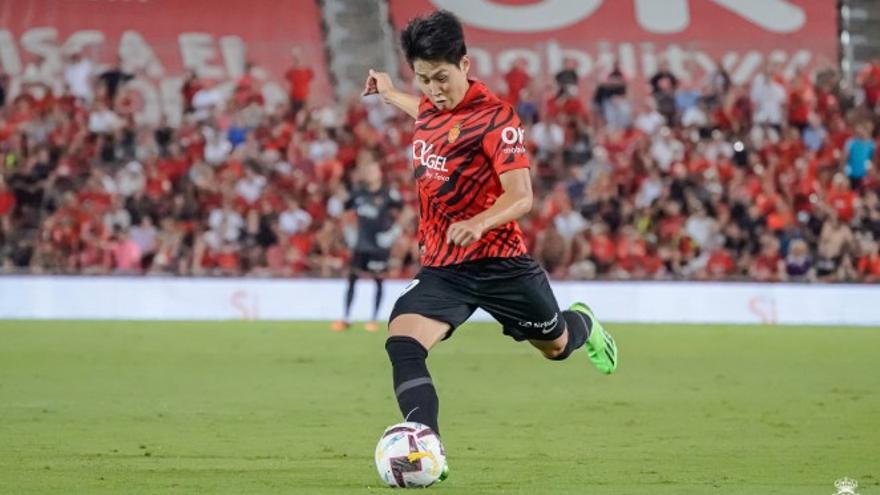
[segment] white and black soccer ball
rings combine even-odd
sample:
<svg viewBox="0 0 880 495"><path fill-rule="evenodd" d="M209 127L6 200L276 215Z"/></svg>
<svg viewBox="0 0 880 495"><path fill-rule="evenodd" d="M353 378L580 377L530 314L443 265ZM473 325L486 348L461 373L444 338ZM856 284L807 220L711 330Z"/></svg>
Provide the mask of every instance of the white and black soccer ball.
<svg viewBox="0 0 880 495"><path fill-rule="evenodd" d="M375 453L375 461L379 476L389 487L427 487L445 477L446 465L445 451L437 434L429 427L423 424L414 422L405 422L390 426L383 433L377 445Z"/></svg>

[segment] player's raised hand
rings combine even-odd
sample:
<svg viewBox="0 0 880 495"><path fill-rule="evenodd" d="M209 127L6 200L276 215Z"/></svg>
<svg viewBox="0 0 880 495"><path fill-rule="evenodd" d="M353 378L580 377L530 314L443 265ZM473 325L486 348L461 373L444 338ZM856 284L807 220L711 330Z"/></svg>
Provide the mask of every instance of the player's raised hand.
<svg viewBox="0 0 880 495"><path fill-rule="evenodd" d="M370 69L362 96L365 96L373 94L384 94L388 91L394 89L393 82L388 74L384 72L380 72Z"/></svg>
<svg viewBox="0 0 880 495"><path fill-rule="evenodd" d="M483 234L482 229L477 223L470 220L466 220L451 224L448 229L446 239L448 243L458 246L467 246L479 240Z"/></svg>

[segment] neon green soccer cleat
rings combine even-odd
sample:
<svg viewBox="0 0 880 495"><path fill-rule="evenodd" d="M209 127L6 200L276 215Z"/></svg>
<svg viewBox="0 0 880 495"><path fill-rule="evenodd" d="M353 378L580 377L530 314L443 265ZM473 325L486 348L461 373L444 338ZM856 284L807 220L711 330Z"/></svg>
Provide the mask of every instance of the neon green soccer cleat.
<svg viewBox="0 0 880 495"><path fill-rule="evenodd" d="M570 306L569 310L579 312L589 317L592 323L592 330L590 336L585 344L589 357L592 362L602 373L609 374L613 373L617 367L618 359L618 353L617 346L613 338L603 327L594 314L590 307L583 303L577 302Z"/></svg>

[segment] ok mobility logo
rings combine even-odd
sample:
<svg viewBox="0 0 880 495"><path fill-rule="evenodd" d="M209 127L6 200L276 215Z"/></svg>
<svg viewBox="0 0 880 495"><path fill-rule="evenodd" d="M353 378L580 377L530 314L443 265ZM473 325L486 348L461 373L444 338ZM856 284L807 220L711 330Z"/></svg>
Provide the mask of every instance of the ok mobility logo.
<svg viewBox="0 0 880 495"><path fill-rule="evenodd" d="M505 146L502 150L505 153L511 154L518 153L524 153L527 151L523 145L524 144L525 130L521 127L514 127L508 126L503 129L501 133L501 139Z"/></svg>
<svg viewBox="0 0 880 495"><path fill-rule="evenodd" d="M522 5L509 5L490 0L430 0L437 6L454 12L468 24L490 30L506 32L538 32L564 28L576 24L589 17L604 4L606 0L550 0ZM700 0L710 1L727 10L768 31L779 33L789 33L799 30L806 23L806 15L801 7L787 0ZM690 0L634 0L636 20L641 28L653 33L672 34L685 30L690 24Z"/></svg>

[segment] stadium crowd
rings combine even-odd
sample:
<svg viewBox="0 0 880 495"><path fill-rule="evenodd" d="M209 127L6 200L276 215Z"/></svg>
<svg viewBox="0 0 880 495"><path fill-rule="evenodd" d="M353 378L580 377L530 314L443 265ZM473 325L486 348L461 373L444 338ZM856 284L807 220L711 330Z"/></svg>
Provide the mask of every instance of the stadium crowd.
<svg viewBox="0 0 880 495"><path fill-rule="evenodd" d="M880 281L880 178L876 167L880 100L880 59L848 83L834 67L785 77L781 68L769 64L747 84L735 84L723 67L699 79L661 67L649 81L629 80L617 67L595 80L583 81L570 62L550 81L534 80L520 61L505 75L506 87L495 88L515 105L526 126L537 200L531 214L520 222L534 256L556 278L747 280L770 281ZM117 66L99 70L86 56L74 55L67 59L61 93L40 82L23 85L19 94L9 95L9 79L0 75L0 267L6 273L335 276L345 274L354 219L344 206L364 162L380 161L387 184L400 192L405 205L396 218L401 232L392 245L390 277L411 277L418 268L416 196L410 163L411 121L376 99L355 97L333 106L317 107L310 100L311 69L297 59L285 75L290 103L268 109L253 78L245 74L228 95L195 73L188 74L182 87L183 114L180 126L147 126L135 120L137 97L127 83L134 77Z"/></svg>

